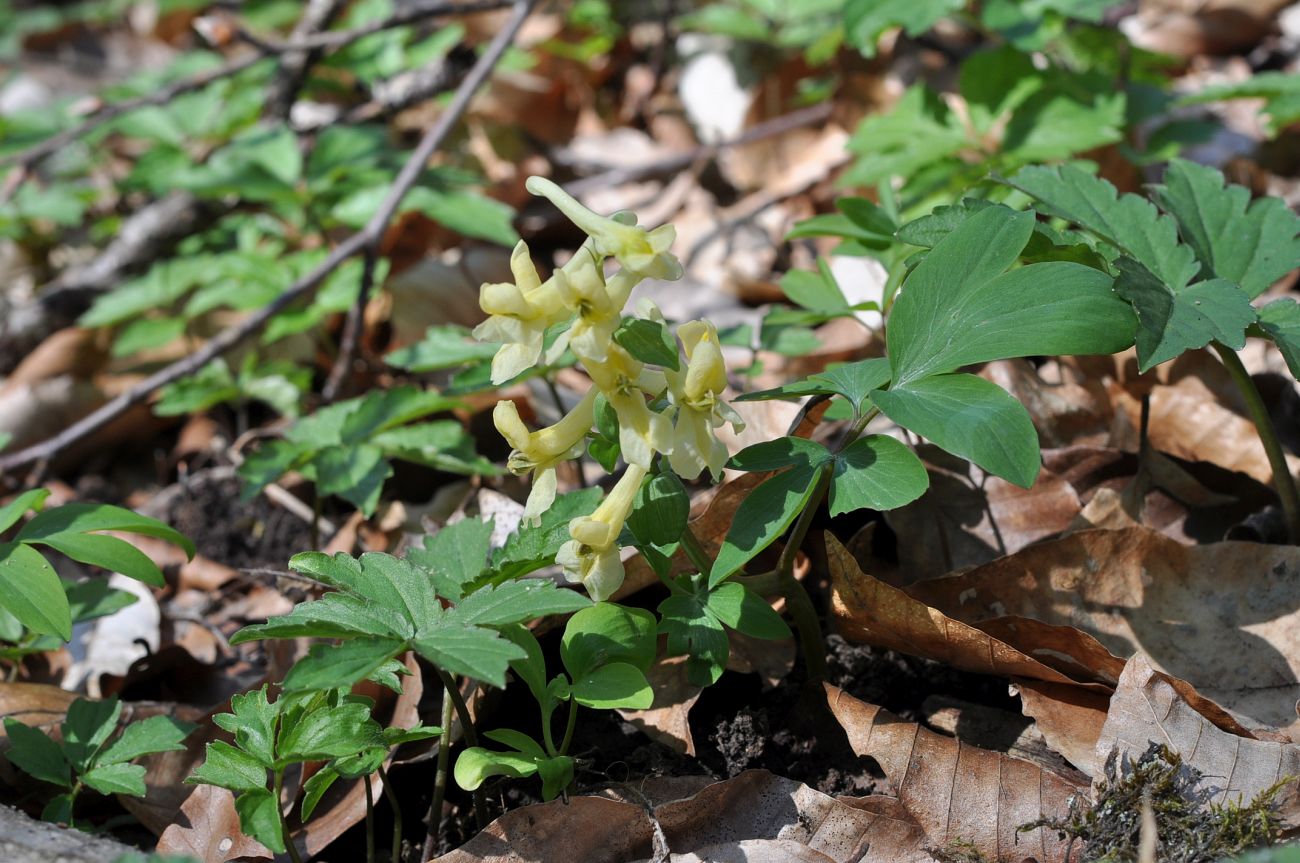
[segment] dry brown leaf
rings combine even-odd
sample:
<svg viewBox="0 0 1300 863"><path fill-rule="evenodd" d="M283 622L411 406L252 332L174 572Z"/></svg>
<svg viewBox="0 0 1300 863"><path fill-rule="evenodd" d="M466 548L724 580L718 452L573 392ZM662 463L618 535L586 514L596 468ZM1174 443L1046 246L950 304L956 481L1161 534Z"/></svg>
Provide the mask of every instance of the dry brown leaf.
<svg viewBox="0 0 1300 863"><path fill-rule="evenodd" d="M991 860L1015 863L1031 858L1039 863L1060 863L1066 859L1067 844L1053 831L1041 827L1021 834L1016 828L1043 817L1062 816L1068 809L1070 798L1087 793L1087 788L1026 761L975 747L926 729L827 685L829 705L848 735L853 752L874 758L897 789L898 798L935 847L946 847L957 841L968 842Z"/></svg>
<svg viewBox="0 0 1300 863"><path fill-rule="evenodd" d="M188 855L202 861L226 861L239 858L270 859L274 856L271 851L242 832L232 793L226 789L208 785L197 785L184 802L173 824L162 833L156 848L157 854L172 855Z"/></svg>
<svg viewBox="0 0 1300 863"><path fill-rule="evenodd" d="M1078 772L1059 752L1050 748L1044 736L1031 719L1014 712L943 695L928 695L921 704L921 711L926 726L975 746L1030 762L1064 777L1086 782L1086 776ZM1099 696L1104 704L1105 696Z"/></svg>
<svg viewBox="0 0 1300 863"><path fill-rule="evenodd" d="M559 800L515 809L500 817L459 849L438 857L434 863L520 863L545 860L573 860L588 863L619 863L647 856L652 849L652 827L644 809L638 805L596 797L576 796L565 802Z"/></svg>
<svg viewBox="0 0 1300 863"><path fill-rule="evenodd" d="M1069 362L1052 360L1037 368L1026 359L996 361L986 365L979 374L1008 391L1028 409L1044 446L1055 447L1083 444L1101 445L1107 442L1114 415L1112 400L1101 377L1085 374Z"/></svg>
<svg viewBox="0 0 1300 863"><path fill-rule="evenodd" d="M1084 531L1037 545L971 571L913 585L908 591L914 598L981 629L993 618L1012 616L1078 629L1096 638L1114 656L1130 656L1140 650L1160 669L1191 686L1183 694L1214 724L1238 734L1244 731L1239 722L1255 727L1278 728L1294 738L1300 731L1295 705L1300 693L1300 548L1233 542L1189 548L1144 527L1113 531ZM1216 704L1232 713L1236 720L1216 708Z"/></svg>
<svg viewBox="0 0 1300 863"><path fill-rule="evenodd" d="M994 675L1024 677L1060 683L1079 682L980 630L956 620L863 572L857 562L842 544L828 531L826 535L827 558L832 580L832 612L838 629L845 638L936 660L962 670Z"/></svg>
<svg viewBox="0 0 1300 863"><path fill-rule="evenodd" d="M1096 763L1101 764L1116 750L1120 757L1137 760L1153 741L1166 746L1203 775L1198 786L1212 802L1249 804L1255 797L1283 780L1291 780L1275 798L1279 814L1291 827L1300 824L1300 788L1294 780L1300 776L1300 746L1290 743L1248 739L1217 729L1178 694L1168 677L1152 667L1145 654L1138 653L1130 660L1117 689L1096 746Z"/></svg>
<svg viewBox="0 0 1300 863"><path fill-rule="evenodd" d="M1031 680L1016 680L1014 684L1021 700L1022 712L1033 719L1037 728L1050 747L1087 775L1094 776L1100 765L1095 760L1096 745L1106 718L1111 696L1096 693L1079 687Z"/></svg>
<svg viewBox="0 0 1300 863"><path fill-rule="evenodd" d="M659 657L645 675L654 691L654 700L649 708L641 710L622 709L617 711L624 719L656 741L679 753L694 757L696 750L689 723L689 713L703 689L690 683L687 677L687 656Z"/></svg>

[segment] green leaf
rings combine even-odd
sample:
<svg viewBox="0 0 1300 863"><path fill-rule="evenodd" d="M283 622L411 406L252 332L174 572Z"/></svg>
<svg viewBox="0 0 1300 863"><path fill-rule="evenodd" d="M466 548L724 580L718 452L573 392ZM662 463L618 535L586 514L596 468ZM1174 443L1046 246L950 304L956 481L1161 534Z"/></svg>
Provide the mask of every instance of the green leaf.
<svg viewBox="0 0 1300 863"><path fill-rule="evenodd" d="M270 791L264 788L247 791L237 796L235 802L235 808L239 816L241 829L246 834L276 853L283 853L287 850L284 842L281 816L277 801Z"/></svg>
<svg viewBox="0 0 1300 863"><path fill-rule="evenodd" d="M573 683L572 698L581 705L597 709L648 709L654 701L654 692L642 670L626 662L611 662L594 669Z"/></svg>
<svg viewBox="0 0 1300 863"><path fill-rule="evenodd" d="M804 438L789 436L750 445L734 455L727 463L727 467L745 472L763 472L777 470L790 466L815 467L825 462L831 457L829 451L821 444Z"/></svg>
<svg viewBox="0 0 1300 863"><path fill-rule="evenodd" d="M1166 285L1176 291L1184 287L1196 276L1199 269L1192 249L1178 242L1177 226L1173 218L1161 215L1149 201L1132 194L1119 195L1114 186L1107 181L1087 173L1073 165L1068 164L1054 167L1034 166L1024 168L1006 182L1036 200L1040 211L1078 224L1125 252L1141 263Z"/></svg>
<svg viewBox="0 0 1300 863"><path fill-rule="evenodd" d="M364 703L345 702L333 707L324 707L310 711L293 723L287 721L281 733L278 748L279 763L319 760L351 755L382 743L381 727L371 716L370 706Z"/></svg>
<svg viewBox="0 0 1300 863"><path fill-rule="evenodd" d="M508 538L505 544L494 553L490 567L495 571L494 581L502 581L519 577L554 563L555 556L562 544L570 539L568 529L571 519L593 513L604 494L598 487L558 495L549 509L541 515L540 524L533 526L523 526Z"/></svg>
<svg viewBox="0 0 1300 863"><path fill-rule="evenodd" d="M39 634L56 636L64 641L71 640L72 621L68 601L58 575L41 554L31 547L18 542L0 543L0 605L29 629Z"/></svg>
<svg viewBox="0 0 1300 863"><path fill-rule="evenodd" d="M831 312L848 312L849 305L823 258L818 258L819 269L816 273L800 270L790 270L780 280L781 289L790 300L797 305L809 310Z"/></svg>
<svg viewBox="0 0 1300 863"><path fill-rule="evenodd" d="M466 749L458 756L453 773L457 785L467 791L473 791L479 788L485 780L493 776L505 776L515 778L520 778L532 775L537 772L537 764L532 757L516 752L497 752L480 747L471 747Z"/></svg>
<svg viewBox="0 0 1300 863"><path fill-rule="evenodd" d="M964 0L847 0L844 7L844 23L847 40L867 58L874 56L877 43L884 32L892 27L902 27L909 36L918 36L933 27L941 18L959 11L965 6Z"/></svg>
<svg viewBox="0 0 1300 863"><path fill-rule="evenodd" d="M146 770L144 766L124 763L116 763L95 766L81 776L82 781L97 791L105 795L116 794L124 794L137 797L145 797L146 789L144 781Z"/></svg>
<svg viewBox="0 0 1300 863"><path fill-rule="evenodd" d="M390 627L407 637L434 612L436 601L432 595L427 577L410 562L382 553L368 552L356 559L341 553L330 556L315 551L296 554L288 563L291 569L368 600L380 610L396 616Z"/></svg>
<svg viewBox="0 0 1300 863"><path fill-rule="evenodd" d="M421 186L411 190L402 203L402 211L418 211L445 226L466 236L479 238L508 247L518 242L519 236L512 226L514 212L508 205L480 194L467 191L443 191Z"/></svg>
<svg viewBox="0 0 1300 863"><path fill-rule="evenodd" d="M1201 275L1207 279L1215 277L1235 283L1251 298L1257 297L1279 279L1300 266L1300 218L1278 197L1265 197L1251 202L1251 192L1243 186L1227 183L1218 170L1181 159L1173 159L1165 175L1165 184L1154 186L1154 196L1162 208L1176 219L1183 239L1193 248L1202 265Z"/></svg>
<svg viewBox="0 0 1300 863"><path fill-rule="evenodd" d="M446 525L433 535L425 537L423 547L411 548L407 553L407 560L427 571L439 595L455 600L461 597L464 586L474 581L481 575L490 552L493 527L492 521L479 518L467 519Z"/></svg>
<svg viewBox="0 0 1300 863"><path fill-rule="evenodd" d="M263 685L260 689L231 697L232 713L213 716L214 723L223 729L234 734L236 742L244 754L260 763L263 768L269 769L275 762L275 736L280 706L269 701L267 693L267 685ZM232 786L226 785L232 790L239 790Z"/></svg>
<svg viewBox="0 0 1300 863"><path fill-rule="evenodd" d="M1275 71L1267 71L1254 74L1238 82L1208 87L1180 99L1178 104L1197 104L1216 101L1245 98L1266 100L1262 113L1269 118L1267 127L1274 136L1288 125L1300 118L1300 74Z"/></svg>
<svg viewBox="0 0 1300 863"><path fill-rule="evenodd" d="M7 504L0 508L0 533L9 529L28 511L33 509L40 510L50 493L50 489L33 489L23 493Z"/></svg>
<svg viewBox="0 0 1300 863"><path fill-rule="evenodd" d="M383 483L394 473L379 446L369 444L359 445L330 447L321 451L310 461L311 477L317 484L319 493L338 496L354 504L367 517L372 515L377 507Z"/></svg>
<svg viewBox="0 0 1300 863"><path fill-rule="evenodd" d="M851 403L855 411L862 412L869 393L888 384L892 374L888 357L879 357L832 366L823 372L810 376L809 381L823 386L825 392L842 395Z"/></svg>
<svg viewBox="0 0 1300 863"><path fill-rule="evenodd" d="M339 772L331 766L326 766L312 775L303 785L303 797L301 805L301 817L304 822L310 818L319 802L325 793L339 777Z"/></svg>
<svg viewBox="0 0 1300 863"><path fill-rule="evenodd" d="M77 561L119 573L155 587L164 587L166 582L160 569L148 556L131 544L115 537L96 534L67 532L28 541L46 545Z"/></svg>
<svg viewBox="0 0 1300 863"><path fill-rule="evenodd" d="M496 344L481 342L470 337L467 328L451 325L429 327L420 342L392 351L384 357L386 363L418 373L422 373L458 367L491 359L500 347Z"/></svg>
<svg viewBox="0 0 1300 863"><path fill-rule="evenodd" d="M571 678L578 681L595 669L610 662L627 662L643 672L649 669L655 657L655 617L645 610L625 607L610 602L602 602L576 613L569 619L561 640L561 659Z"/></svg>
<svg viewBox="0 0 1300 863"><path fill-rule="evenodd" d="M446 419L410 425L376 434L371 440L387 457L424 465L449 472L470 475L495 475L501 473L492 463L478 455L474 449L474 439L457 419Z"/></svg>
<svg viewBox="0 0 1300 863"><path fill-rule="evenodd" d="M64 534L100 531L120 531L159 538L182 548L191 559L195 553L194 545L186 537L160 521L140 515L124 508L104 504L82 503L70 503L40 513L25 525L16 538L26 542L45 540Z"/></svg>
<svg viewBox="0 0 1300 863"><path fill-rule="evenodd" d="M706 607L722 623L734 629L756 638L776 640L791 637L791 631L779 614L760 596L738 582L730 582L719 585L708 593Z"/></svg>
<svg viewBox="0 0 1300 863"><path fill-rule="evenodd" d="M640 544L665 545L678 541L686 529L690 507L689 495L678 476L669 469L644 481L638 492L626 524Z"/></svg>
<svg viewBox="0 0 1300 863"><path fill-rule="evenodd" d="M466 675L504 689L506 671L511 661L523 658L526 654L520 647L491 630L472 626L461 626L444 619L423 628L417 633L412 645L422 656L450 673Z"/></svg>
<svg viewBox="0 0 1300 863"><path fill-rule="evenodd" d="M818 483L822 467L811 462L799 464L762 482L739 505L730 528L715 560L709 578L710 585L716 585L743 566L771 544L788 529L809 501Z"/></svg>
<svg viewBox="0 0 1300 863"><path fill-rule="evenodd" d="M301 637L346 638L364 635L404 639L413 634L413 626L401 616L356 595L338 592L328 594L320 600L304 602L297 605L286 615L269 619L266 623L245 627L230 638L233 645L264 638L294 638Z"/></svg>
<svg viewBox="0 0 1300 863"><path fill-rule="evenodd" d="M523 622L548 615L574 612L592 606L591 600L575 591L558 587L554 582L538 580L515 580L496 585L487 585L471 594L454 607L449 616L460 624L492 627Z"/></svg>
<svg viewBox="0 0 1300 863"><path fill-rule="evenodd" d="M1293 376L1300 380L1300 305L1294 300L1284 297L1268 304L1258 310L1258 326L1267 336L1275 342L1283 356Z"/></svg>
<svg viewBox="0 0 1300 863"><path fill-rule="evenodd" d="M1025 488L1034 485L1041 463L1037 434L1026 410L1017 400L995 384L970 374L957 373L927 377L906 386L873 392L872 401L892 420L950 452L973 462L987 471Z"/></svg>
<svg viewBox="0 0 1300 863"><path fill-rule="evenodd" d="M547 698L547 675L545 658L540 645L536 638L526 627L519 625L502 627L501 634L524 651L524 656L510 662L510 667L524 682L539 704L545 705Z"/></svg>
<svg viewBox="0 0 1300 863"><path fill-rule="evenodd" d="M197 727L192 723L161 715L132 722L126 726L121 735L100 753L95 762L101 766L127 762L147 754L186 749L182 741Z"/></svg>
<svg viewBox="0 0 1300 863"><path fill-rule="evenodd" d="M11 763L37 779L64 787L72 787L70 766L60 746L42 731L28 726L12 718L4 718L4 726L11 745L4 755Z"/></svg>
<svg viewBox="0 0 1300 863"><path fill-rule="evenodd" d="M351 686L368 677L382 665L405 649L405 642L391 639L361 638L345 641L337 645L318 644L313 646L308 655L297 662L290 670L283 682L284 691L324 690Z"/></svg>
<svg viewBox="0 0 1300 863"><path fill-rule="evenodd" d="M1256 321L1257 313L1246 294L1234 284L1223 279L1198 282L1174 292L1140 263L1127 258L1119 260L1120 275L1116 282L1116 292L1132 304L1138 316L1137 349L1140 371L1144 372L1156 365L1179 356L1186 350L1202 348L1214 339L1237 351L1245 346L1246 328Z"/></svg>
<svg viewBox="0 0 1300 863"><path fill-rule="evenodd" d="M1135 323L1131 310L1113 291L1110 276L1089 267L1062 261L1034 264L1004 273L1026 247L1034 228L1034 215L996 206L976 212L940 241L906 280L888 321L888 350L895 389L930 375L989 360L1043 354L1112 353L1131 345Z"/></svg>
<svg viewBox="0 0 1300 863"><path fill-rule="evenodd" d="M868 186L897 177L910 177L924 169L943 162L970 145L961 122L938 94L921 84L911 86L888 113L868 115L859 125L849 142L849 149L860 157L839 180L842 185ZM859 6L871 6L876 0L855 0Z"/></svg>
<svg viewBox="0 0 1300 863"><path fill-rule="evenodd" d="M613 340L637 359L645 363L665 367L675 371L680 369L677 343L661 322L640 318L630 317L625 319L613 335Z"/></svg>
<svg viewBox="0 0 1300 863"><path fill-rule="evenodd" d="M693 593L689 594L674 594L663 601L658 608L661 618L658 631L667 636L667 655L687 655L688 680L695 686L709 686L716 682L725 669L729 655L729 641L722 623L708 608L706 597Z"/></svg>
<svg viewBox="0 0 1300 863"><path fill-rule="evenodd" d="M205 761L184 781L188 784L205 784L218 786L239 793L264 790L267 782L267 768L251 755L223 741L216 741L207 744Z"/></svg>
<svg viewBox="0 0 1300 863"><path fill-rule="evenodd" d="M865 508L883 511L898 508L918 498L929 485L928 473L919 458L903 443L885 435L869 435L855 441L836 456L829 495L830 515L835 516Z"/></svg>

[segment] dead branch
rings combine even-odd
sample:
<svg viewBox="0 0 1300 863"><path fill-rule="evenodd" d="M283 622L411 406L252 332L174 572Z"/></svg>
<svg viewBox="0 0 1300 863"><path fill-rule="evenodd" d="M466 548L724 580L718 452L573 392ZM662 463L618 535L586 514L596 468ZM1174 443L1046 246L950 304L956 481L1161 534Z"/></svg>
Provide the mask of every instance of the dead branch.
<svg viewBox="0 0 1300 863"><path fill-rule="evenodd" d="M478 88L483 84L517 34L536 0L516 0L511 18L494 37L487 49L464 80L446 109L425 134L400 171L389 192L367 224L335 247L323 262L299 279L265 307L215 336L194 353L163 368L50 439L0 458L0 477L30 464L47 462L66 448L106 425L134 405L143 401L163 386L196 372L213 359L257 333L277 314L296 301L308 295L331 273L355 254L377 248L397 208L418 179L428 161L460 119Z"/></svg>

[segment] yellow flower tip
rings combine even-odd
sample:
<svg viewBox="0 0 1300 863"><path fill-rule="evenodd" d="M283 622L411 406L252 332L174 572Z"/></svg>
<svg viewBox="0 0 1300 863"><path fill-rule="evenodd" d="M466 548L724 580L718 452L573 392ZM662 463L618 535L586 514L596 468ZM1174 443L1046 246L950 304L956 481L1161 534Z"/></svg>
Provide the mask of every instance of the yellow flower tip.
<svg viewBox="0 0 1300 863"><path fill-rule="evenodd" d="M521 291L532 291L541 285L541 279L532 261L528 247L524 241L520 240L513 249L510 260L510 265L516 284Z"/></svg>
<svg viewBox="0 0 1300 863"><path fill-rule="evenodd" d="M526 317L532 313L531 305L517 286L509 283L483 283L480 288L480 307L486 314L516 317Z"/></svg>
<svg viewBox="0 0 1300 863"><path fill-rule="evenodd" d="M528 447L530 432L519 416L517 405L511 400L503 399L496 404L493 411L493 422L498 431L515 450L523 451Z"/></svg>

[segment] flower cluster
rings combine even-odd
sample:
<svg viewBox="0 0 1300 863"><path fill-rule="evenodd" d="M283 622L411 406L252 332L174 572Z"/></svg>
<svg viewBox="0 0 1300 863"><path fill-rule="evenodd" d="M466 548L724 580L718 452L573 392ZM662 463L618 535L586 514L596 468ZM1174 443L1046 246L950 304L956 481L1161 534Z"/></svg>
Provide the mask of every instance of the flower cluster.
<svg viewBox="0 0 1300 863"><path fill-rule="evenodd" d="M543 362L550 363L569 348L595 383L578 405L552 427L529 431L511 400L500 401L494 411L494 424L512 448L507 467L518 475L531 474L532 486L523 517L534 522L553 504L557 489L556 466L581 454L594 422L599 394L617 415L620 449L628 468L593 514L572 520L569 539L556 558L571 581L580 581L595 600L605 600L622 584L624 573L617 539L656 454L665 455L676 474L691 480L707 468L716 479L728 455L714 431L727 421L740 431L741 419L721 397L727 381L717 329L706 321L690 321L676 330L686 360L675 369L649 366L615 341L631 291L643 278L678 279L683 271L669 249L676 235L671 224L646 231L627 213L605 218L592 212L547 179L531 176L526 186L531 193L547 198L589 236L572 258L543 282L521 240L510 257L514 283L483 284L479 302L488 318L473 331L476 338L503 343L492 362L492 381L498 385ZM664 320L653 304L645 303L640 316L662 325ZM549 348L544 344L547 330L568 323ZM619 269L606 276L607 258L616 260Z"/></svg>

